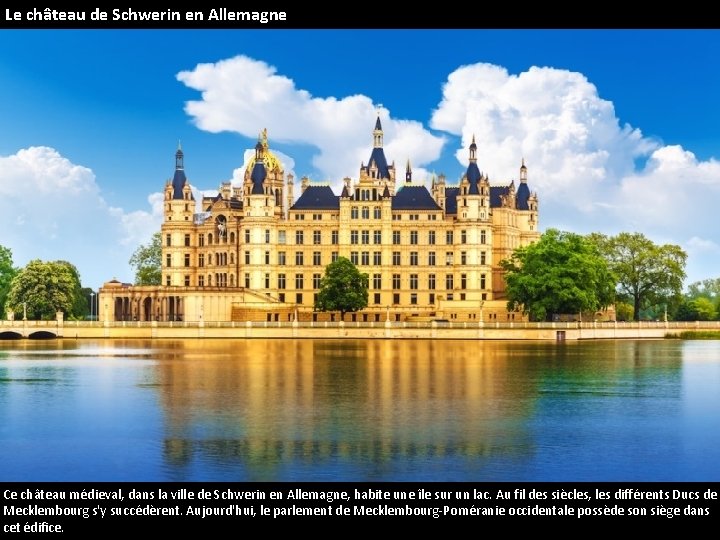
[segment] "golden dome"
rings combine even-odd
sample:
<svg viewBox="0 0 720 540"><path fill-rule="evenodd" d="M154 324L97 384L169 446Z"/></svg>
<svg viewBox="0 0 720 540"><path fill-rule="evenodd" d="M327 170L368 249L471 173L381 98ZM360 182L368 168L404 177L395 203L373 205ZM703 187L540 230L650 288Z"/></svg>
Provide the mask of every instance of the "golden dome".
<svg viewBox="0 0 720 540"><path fill-rule="evenodd" d="M258 143L262 148L261 156L267 171L282 170L282 165L279 159L269 149L267 134L267 127L259 134ZM247 166L248 170L252 170L253 166L255 165L257 153L250 158Z"/></svg>

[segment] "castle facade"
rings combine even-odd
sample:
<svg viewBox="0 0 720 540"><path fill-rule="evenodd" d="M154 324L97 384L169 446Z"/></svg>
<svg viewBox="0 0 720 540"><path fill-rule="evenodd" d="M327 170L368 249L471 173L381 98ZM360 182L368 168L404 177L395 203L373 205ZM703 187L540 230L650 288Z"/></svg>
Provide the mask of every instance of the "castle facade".
<svg viewBox="0 0 720 540"><path fill-rule="evenodd" d="M524 320L519 312L507 312L503 272L499 263L515 249L539 239L537 195L529 190L527 171L523 160L518 179L495 186L479 168L475 141L469 146L467 169L457 184L449 184L443 175L431 178L430 187L414 182L409 161L398 178L394 162L389 164L384 152L382 127L379 116L372 133L373 144L368 162L361 164L358 180L344 179L341 194L336 194L329 185L314 183L303 177L297 185L293 176L284 172L282 164L270 149L266 130L260 136L240 187L223 182L216 196L202 198L199 211L186 174L182 149L176 151L174 176L165 184L162 238L162 283L157 286L131 286L114 280L106 283L100 291L100 317L106 320L169 321L340 321L337 313L314 312L313 306L326 266L338 257L348 257L369 279L369 304L364 310L344 316L346 321L370 322L442 319L454 322L469 321L503 322Z"/></svg>

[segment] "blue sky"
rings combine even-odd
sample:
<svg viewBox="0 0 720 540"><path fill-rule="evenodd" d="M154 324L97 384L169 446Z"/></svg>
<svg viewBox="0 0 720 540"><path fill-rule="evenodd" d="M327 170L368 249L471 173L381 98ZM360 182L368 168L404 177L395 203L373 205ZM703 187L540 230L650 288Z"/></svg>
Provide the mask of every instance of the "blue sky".
<svg viewBox="0 0 720 540"><path fill-rule="evenodd" d="M477 137L479 165L497 185L517 178L521 158L528 164L530 187L539 195L541 228L556 227L577 232L642 232L655 242L680 244L689 254L686 283L720 276L720 237L714 220L720 187L719 75L720 31L708 30L36 30L0 30L0 244L12 249L16 266L35 258L68 260L78 266L85 286L97 287L108 279L134 280L128 260L134 249L160 228L159 195L173 170L176 145L182 141L187 175L196 190L208 191L241 174L245 152L254 145L258 132L267 127L272 148L281 155L288 170L338 187L343 176L357 177L360 162L369 156L375 115L379 109L385 130L386 155L402 167L410 158L417 183L443 172L454 183L466 168L467 147L473 134Z"/></svg>

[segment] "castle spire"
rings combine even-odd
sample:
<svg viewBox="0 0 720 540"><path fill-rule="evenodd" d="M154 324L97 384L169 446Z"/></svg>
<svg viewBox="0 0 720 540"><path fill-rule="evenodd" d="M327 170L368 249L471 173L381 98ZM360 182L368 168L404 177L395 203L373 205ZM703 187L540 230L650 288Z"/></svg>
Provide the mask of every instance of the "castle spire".
<svg viewBox="0 0 720 540"><path fill-rule="evenodd" d="M527 183L527 168L525 164L524 158L523 156L520 171L520 182L523 183Z"/></svg>
<svg viewBox="0 0 720 540"><path fill-rule="evenodd" d="M469 147L469 160L472 164L477 162L477 146L475 140L475 136L473 133L472 140L472 141Z"/></svg>
<svg viewBox="0 0 720 540"><path fill-rule="evenodd" d="M175 155L176 159L176 170L180 170L184 169L184 155L182 150L180 141L178 141L178 148Z"/></svg>
<svg viewBox="0 0 720 540"><path fill-rule="evenodd" d="M410 161L408 157L406 168L406 183L411 183L412 181L412 171Z"/></svg>
<svg viewBox="0 0 720 540"><path fill-rule="evenodd" d="M375 127L373 132L374 142L374 148L383 148L383 132L381 123L380 118L380 114L378 110L377 117Z"/></svg>

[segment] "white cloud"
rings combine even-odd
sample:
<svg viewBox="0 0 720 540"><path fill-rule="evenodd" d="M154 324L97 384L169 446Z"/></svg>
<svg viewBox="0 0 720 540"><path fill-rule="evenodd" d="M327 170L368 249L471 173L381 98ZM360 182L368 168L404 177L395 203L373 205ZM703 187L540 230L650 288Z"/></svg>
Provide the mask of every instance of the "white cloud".
<svg viewBox="0 0 720 540"><path fill-rule="evenodd" d="M715 223L716 203L720 194L720 164L715 160L699 161L694 154L679 146L668 146L643 135L640 130L621 123L611 102L601 98L596 87L582 74L559 69L535 67L513 76L502 67L486 64L477 64L462 67L450 74L443 88L443 98L432 116L431 127L462 136L462 146L455 153L462 164L467 162L467 148L474 134L478 148L478 166L490 175L491 183L504 183L517 176L521 157L527 160L530 188L539 193L541 225L582 232L601 231L611 235L622 231L641 232L656 242L680 244L690 255L688 262L688 279L693 280L720 275L720 251L710 248L720 243Z"/></svg>
<svg viewBox="0 0 720 540"><path fill-rule="evenodd" d="M713 241L714 240L703 239L696 236L692 236L685 244L690 252L716 251L720 251L720 247L717 242Z"/></svg>
<svg viewBox="0 0 720 540"><path fill-rule="evenodd" d="M275 67L242 55L212 64L200 64L190 71L180 72L176 78L189 87L202 92L202 100L188 102L185 109L199 128L211 132L231 131L250 137L256 136L263 128L267 128L270 142L276 141L308 144L317 148L318 152L313 159L313 164L325 177L312 180L329 181L334 188L340 188L344 176L356 177L361 163L368 160L372 146L372 131L376 116L376 108L369 96L357 95L342 98L328 97L313 97L308 91L296 88L292 80L276 73ZM445 140L426 131L418 121L392 119L387 109L379 108L386 142L386 157L403 160L395 164L403 173L406 159L419 167L438 159Z"/></svg>
<svg viewBox="0 0 720 540"><path fill-rule="evenodd" d="M67 260L78 268L84 285L96 288L113 277L127 281L132 280L133 275L128 263L129 257L139 243L146 242L159 227L163 196L156 194L150 197L153 212L138 211L128 214L117 208L110 208L102 198L92 170L71 162L56 150L48 147L29 147L9 156L0 157L0 244L12 250L14 265L22 267L32 259L53 260Z"/></svg>

